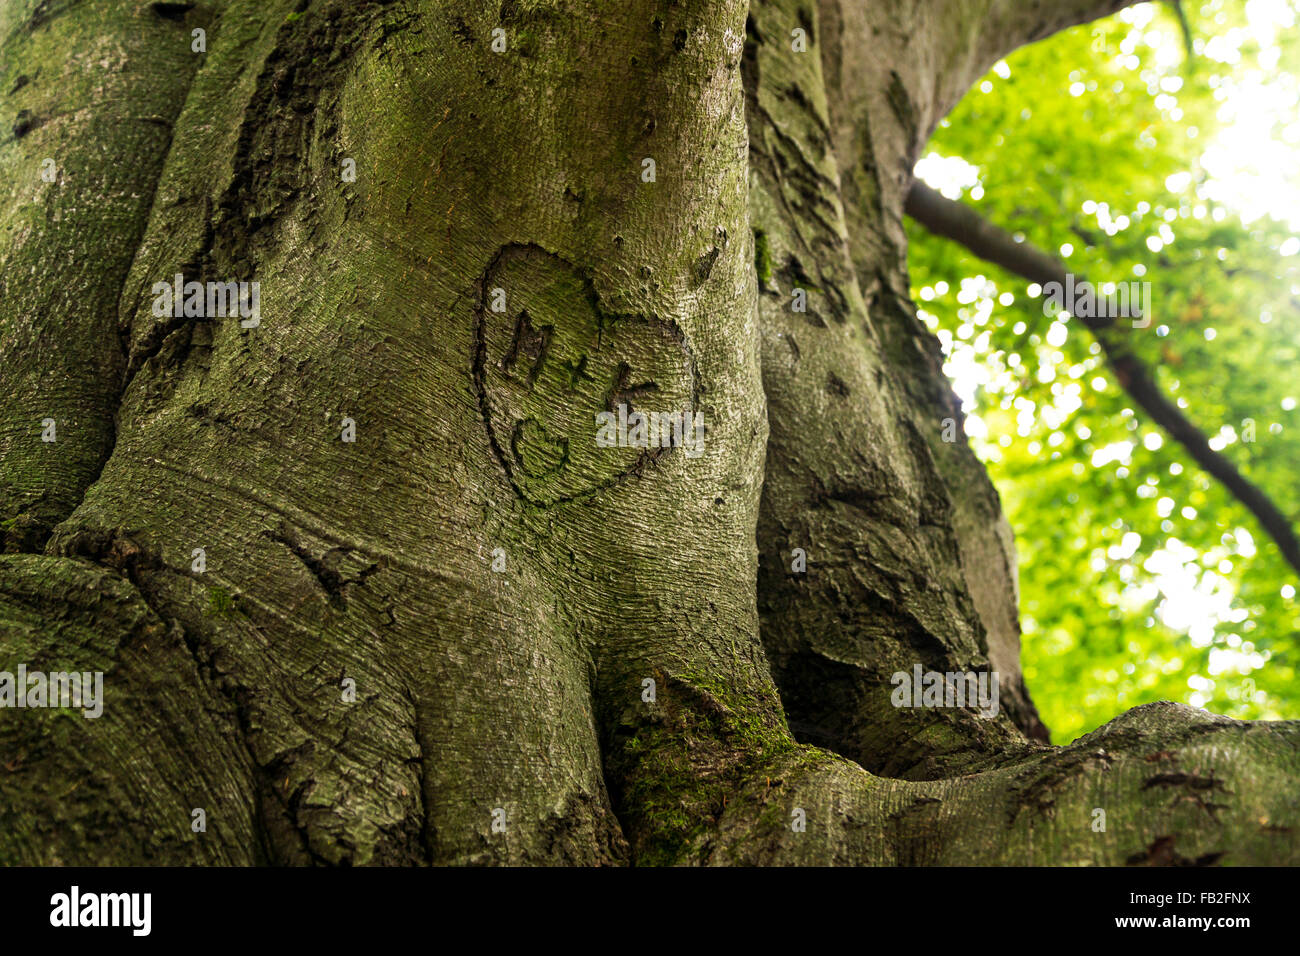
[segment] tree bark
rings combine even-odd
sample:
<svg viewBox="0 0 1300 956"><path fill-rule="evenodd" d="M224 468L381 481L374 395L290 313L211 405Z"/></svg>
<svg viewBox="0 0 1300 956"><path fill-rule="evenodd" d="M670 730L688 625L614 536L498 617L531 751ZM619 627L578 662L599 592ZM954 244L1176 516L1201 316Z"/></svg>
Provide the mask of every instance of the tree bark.
<svg viewBox="0 0 1300 956"><path fill-rule="evenodd" d="M23 2L3 10L5 118L26 116L0 150L6 181L19 184L3 208L0 431L6 555L0 556L0 664L105 672L105 715L89 721L57 711L0 710L0 861L8 863L1179 863L1295 861L1296 723L1245 724L1167 704L1139 708L1067 748L1048 748L1019 674L1013 548L991 483L963 441L942 441L943 420L961 413L907 296L902 208L914 156L942 104L934 57L983 29L975 14L946 24L900 4L689 2L449 4L274 0L181 4ZM618 406L703 413L704 455L596 446L594 419ZM1000 671L1003 708L987 719L970 710L892 706L890 675L916 666L937 671ZM184 279L260 282L260 322L153 314L153 284ZM42 157L54 156L64 179L42 185ZM57 441L42 442L42 418L57 420Z"/></svg>

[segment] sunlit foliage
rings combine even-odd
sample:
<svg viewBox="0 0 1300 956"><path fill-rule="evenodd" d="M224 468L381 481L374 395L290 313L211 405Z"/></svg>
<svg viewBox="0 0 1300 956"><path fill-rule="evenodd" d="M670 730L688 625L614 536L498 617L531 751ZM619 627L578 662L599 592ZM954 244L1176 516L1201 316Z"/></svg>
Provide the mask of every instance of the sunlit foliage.
<svg viewBox="0 0 1300 956"><path fill-rule="evenodd" d="M1300 21L1295 0L1185 3L1189 37L1168 5L1145 4L1022 50L989 72L937 131L917 168L922 179L1061 259L1081 280L1151 283L1152 325L1126 332L1160 384L1212 441L1291 518L1300 519L1300 67ZM1056 742L1068 741L1136 704L1170 698L1240 718L1300 717L1300 581L1252 516L1151 423L1119 387L1080 320L1045 314L1041 291L910 223L913 288L925 320L941 337L976 451L989 465L1019 542L1024 674Z"/></svg>

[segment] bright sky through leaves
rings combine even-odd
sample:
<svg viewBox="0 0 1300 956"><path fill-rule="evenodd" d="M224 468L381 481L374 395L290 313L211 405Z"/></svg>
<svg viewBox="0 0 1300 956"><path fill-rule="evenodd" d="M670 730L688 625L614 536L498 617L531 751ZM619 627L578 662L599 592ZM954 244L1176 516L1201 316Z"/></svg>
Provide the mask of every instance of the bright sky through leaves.
<svg viewBox="0 0 1300 956"><path fill-rule="evenodd" d="M1288 514L1296 515L1294 467L1300 460L1300 364L1300 22L1295 1L1186 3L1195 54L1189 65L1180 24L1164 5L1142 4L1105 21L1061 34L998 63L941 127L915 170L926 183L1062 259L1072 271L1106 288L1113 282L1151 281L1154 323L1135 344L1164 389L1223 451ZM937 332L967 414L966 433L992 471L1015 531L1020 551L1025 670L1031 691L1057 742L1065 742L1139 703L1170 698L1238 717L1300 717L1300 620L1293 573L1245 510L1202 473L1183 449L1147 421L1115 383L1090 334L1067 316L1044 316L1038 289L911 225L913 282L924 320Z"/></svg>

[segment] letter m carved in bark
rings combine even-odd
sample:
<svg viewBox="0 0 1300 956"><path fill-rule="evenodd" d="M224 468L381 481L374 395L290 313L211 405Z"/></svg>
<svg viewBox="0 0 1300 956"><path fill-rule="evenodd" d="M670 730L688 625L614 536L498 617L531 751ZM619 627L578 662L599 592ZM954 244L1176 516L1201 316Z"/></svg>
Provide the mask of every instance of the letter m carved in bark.
<svg viewBox="0 0 1300 956"><path fill-rule="evenodd" d="M531 388L534 384L545 360L554 328L548 325L535 329L532 324L531 317L526 309L518 314L510 347L500 360L500 370L518 381L523 381Z"/></svg>

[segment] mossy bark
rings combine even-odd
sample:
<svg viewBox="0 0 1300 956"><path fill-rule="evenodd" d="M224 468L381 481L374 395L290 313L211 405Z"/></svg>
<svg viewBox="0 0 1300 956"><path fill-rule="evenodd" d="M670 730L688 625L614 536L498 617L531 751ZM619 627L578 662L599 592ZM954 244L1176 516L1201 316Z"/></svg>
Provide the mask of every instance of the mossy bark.
<svg viewBox="0 0 1300 956"><path fill-rule="evenodd" d="M872 70L856 73L865 25L828 4L718 2L428 3L236 0L212 5L28 3L4 8L3 122L27 127L0 145L0 162L22 182L0 213L4 557L0 557L0 666L105 672L104 717L0 709L0 861L11 863L833 863L1294 862L1296 724L1245 725L1171 707L1142 708L1066 749L1039 745L1014 658L1014 569L993 491L966 448L939 443L939 419L956 408L906 298L897 184L926 129L936 83L902 45L876 42ZM1002 668L1012 691L1001 714L892 707L889 674L918 664L939 671ZM703 455L596 446L596 415L618 407L703 414ZM259 281L260 324L233 317L154 315L153 283ZM52 150L69 178L42 185L39 158ZM41 418L73 422L42 443Z"/></svg>

